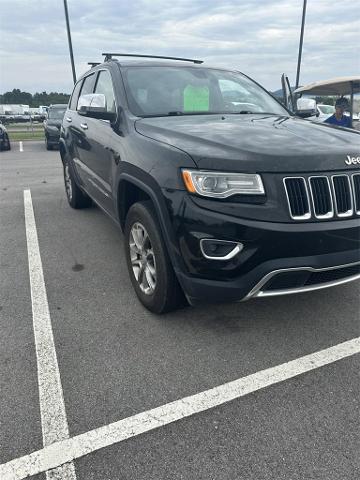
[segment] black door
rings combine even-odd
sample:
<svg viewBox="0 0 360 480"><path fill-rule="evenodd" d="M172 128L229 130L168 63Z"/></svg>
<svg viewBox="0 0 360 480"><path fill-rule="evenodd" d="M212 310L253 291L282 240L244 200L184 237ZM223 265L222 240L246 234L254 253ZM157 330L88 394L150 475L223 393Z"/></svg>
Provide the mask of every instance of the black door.
<svg viewBox="0 0 360 480"><path fill-rule="evenodd" d="M109 121L90 118L78 115L79 126L83 136L83 144L79 151L80 168L82 169L82 174L85 178L86 188L93 199L112 215L114 214L114 206L112 190L112 170L116 161L113 150L109 147L113 144L112 136L118 137L113 130ZM116 107L114 91L111 76L108 70L101 70L98 75L96 82L94 93L104 95L106 99L106 107L109 112L116 112Z"/></svg>

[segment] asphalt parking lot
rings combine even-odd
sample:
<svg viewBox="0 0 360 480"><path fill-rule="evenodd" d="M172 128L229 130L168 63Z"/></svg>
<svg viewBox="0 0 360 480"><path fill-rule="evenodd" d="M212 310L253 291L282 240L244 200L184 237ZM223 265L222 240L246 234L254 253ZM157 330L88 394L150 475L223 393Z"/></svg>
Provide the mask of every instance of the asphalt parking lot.
<svg viewBox="0 0 360 480"><path fill-rule="evenodd" d="M296 296L257 300L244 303L188 308L163 316L155 316L142 307L132 290L122 249L122 233L97 207L75 211L69 207L65 198L59 151L46 151L43 142L16 142L11 152L0 152L0 474L1 480L13 478L100 480L223 480L328 480L354 480L360 477L359 404L359 282Z"/></svg>

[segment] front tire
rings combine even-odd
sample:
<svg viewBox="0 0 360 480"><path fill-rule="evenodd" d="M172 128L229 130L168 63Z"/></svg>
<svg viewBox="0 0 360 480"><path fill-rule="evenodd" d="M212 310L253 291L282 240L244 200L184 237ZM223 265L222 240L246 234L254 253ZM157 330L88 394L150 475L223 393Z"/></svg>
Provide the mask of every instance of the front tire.
<svg viewBox="0 0 360 480"><path fill-rule="evenodd" d="M67 199L70 206L75 209L80 209L87 208L91 206L92 202L89 196L80 189L75 180L70 166L69 162L65 159L63 163L63 168L65 188Z"/></svg>
<svg viewBox="0 0 360 480"><path fill-rule="evenodd" d="M4 150L8 150L7 151L11 150L11 146L10 142L9 137L7 134L5 137L5 146Z"/></svg>
<svg viewBox="0 0 360 480"><path fill-rule="evenodd" d="M125 231L125 251L128 269L133 288L142 304L149 310L154 313L160 314L174 310L181 306L184 302L184 296L173 269L163 240L157 218L150 201L143 201L135 204L131 207L126 218Z"/></svg>

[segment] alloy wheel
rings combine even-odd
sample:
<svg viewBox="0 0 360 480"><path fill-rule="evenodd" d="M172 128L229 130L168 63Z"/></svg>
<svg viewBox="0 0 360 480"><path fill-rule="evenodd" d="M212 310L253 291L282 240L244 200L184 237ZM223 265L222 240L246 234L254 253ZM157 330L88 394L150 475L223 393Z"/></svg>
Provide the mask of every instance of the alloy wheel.
<svg viewBox="0 0 360 480"><path fill-rule="evenodd" d="M69 200L71 201L72 199L72 183L70 175L69 166L67 163L64 168L64 175L66 192Z"/></svg>
<svg viewBox="0 0 360 480"><path fill-rule="evenodd" d="M142 292L148 295L153 294L156 286L156 264L154 252L150 238L144 226L141 223L137 222L132 225L129 237L130 256L132 269L136 280Z"/></svg>

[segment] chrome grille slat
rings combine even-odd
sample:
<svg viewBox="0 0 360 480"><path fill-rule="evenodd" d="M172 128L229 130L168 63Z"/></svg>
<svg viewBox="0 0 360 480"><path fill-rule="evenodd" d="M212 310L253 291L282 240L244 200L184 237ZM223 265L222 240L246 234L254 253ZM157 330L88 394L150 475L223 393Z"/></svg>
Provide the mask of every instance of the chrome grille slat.
<svg viewBox="0 0 360 480"><path fill-rule="evenodd" d="M350 178L346 175L332 175L332 181L334 193L335 204L336 212L337 216L341 217L345 217L353 215L353 202L351 188Z"/></svg>
<svg viewBox="0 0 360 480"><path fill-rule="evenodd" d="M311 195L314 214L316 218L321 219L332 218L334 214L333 204L329 180L327 176L310 176L309 179L310 191Z"/></svg>
<svg viewBox="0 0 360 480"><path fill-rule="evenodd" d="M291 217L295 220L305 220L311 218L310 205L308 191L305 179L302 177L285 177L283 180Z"/></svg>
<svg viewBox="0 0 360 480"><path fill-rule="evenodd" d="M334 217L342 218L360 214L360 173L346 174L340 174L331 175L319 175L284 177L283 182L287 199L290 216L294 220L307 220L313 217L321 220L330 219Z"/></svg>
<svg viewBox="0 0 360 480"><path fill-rule="evenodd" d="M352 186L353 190L354 206L355 211L357 215L360 215L360 173L358 173L352 175Z"/></svg>

